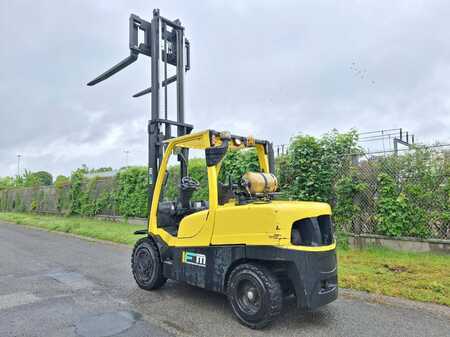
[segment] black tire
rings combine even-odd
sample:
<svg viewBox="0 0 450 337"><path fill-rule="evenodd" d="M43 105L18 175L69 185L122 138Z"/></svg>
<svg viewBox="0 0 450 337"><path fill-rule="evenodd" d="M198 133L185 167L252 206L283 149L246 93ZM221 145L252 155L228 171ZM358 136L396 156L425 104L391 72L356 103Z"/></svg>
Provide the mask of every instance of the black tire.
<svg viewBox="0 0 450 337"><path fill-rule="evenodd" d="M262 329L272 322L280 313L282 308L282 290L279 282L275 275L268 269L262 265L251 263L247 263L238 266L231 272L227 287L227 294L233 313L242 324L253 329Z"/></svg>
<svg viewBox="0 0 450 337"><path fill-rule="evenodd" d="M134 247L131 260L132 273L135 280L139 287L146 290L152 290L157 289L164 285L167 279L163 275L163 267L158 249L154 242L150 238L146 237L137 241Z"/></svg>

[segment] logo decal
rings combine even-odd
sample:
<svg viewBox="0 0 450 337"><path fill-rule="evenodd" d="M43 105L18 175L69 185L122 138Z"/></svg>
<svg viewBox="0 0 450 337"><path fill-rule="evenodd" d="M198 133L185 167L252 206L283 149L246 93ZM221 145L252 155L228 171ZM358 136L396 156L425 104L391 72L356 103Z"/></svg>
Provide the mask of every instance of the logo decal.
<svg viewBox="0 0 450 337"><path fill-rule="evenodd" d="M206 257L204 254L200 254L191 252L183 251L182 254L182 262L188 264L204 267L206 266Z"/></svg>

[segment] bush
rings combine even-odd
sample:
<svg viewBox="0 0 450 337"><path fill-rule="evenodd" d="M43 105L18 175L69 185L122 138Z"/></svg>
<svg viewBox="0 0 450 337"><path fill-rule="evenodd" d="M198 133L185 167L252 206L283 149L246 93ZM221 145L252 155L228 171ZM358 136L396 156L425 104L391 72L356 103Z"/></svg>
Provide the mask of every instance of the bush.
<svg viewBox="0 0 450 337"><path fill-rule="evenodd" d="M128 217L147 217L148 209L148 184L147 167L130 167L119 172L116 178L116 188L115 197L119 214Z"/></svg>
<svg viewBox="0 0 450 337"><path fill-rule="evenodd" d="M358 152L356 130L350 131L352 132L340 134L334 131L319 138L308 136L299 136L292 139L289 146L288 154L281 156L277 165L278 169L281 189L288 197L298 200L327 201L334 201L335 197L334 190L334 185L336 176L349 168L351 159L350 154Z"/></svg>

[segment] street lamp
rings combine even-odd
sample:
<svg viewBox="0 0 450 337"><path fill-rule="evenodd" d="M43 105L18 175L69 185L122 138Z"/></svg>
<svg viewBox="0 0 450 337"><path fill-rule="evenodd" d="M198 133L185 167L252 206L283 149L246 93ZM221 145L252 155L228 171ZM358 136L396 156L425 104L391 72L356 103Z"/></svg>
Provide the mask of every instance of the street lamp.
<svg viewBox="0 0 450 337"><path fill-rule="evenodd" d="M20 176L20 161L22 156L21 154L17 154L17 159L18 157L17 162L17 176Z"/></svg>
<svg viewBox="0 0 450 337"><path fill-rule="evenodd" d="M129 164L128 161L128 156L130 152L129 150L124 150L124 152L126 155L126 167L127 169L129 165L127 164Z"/></svg>

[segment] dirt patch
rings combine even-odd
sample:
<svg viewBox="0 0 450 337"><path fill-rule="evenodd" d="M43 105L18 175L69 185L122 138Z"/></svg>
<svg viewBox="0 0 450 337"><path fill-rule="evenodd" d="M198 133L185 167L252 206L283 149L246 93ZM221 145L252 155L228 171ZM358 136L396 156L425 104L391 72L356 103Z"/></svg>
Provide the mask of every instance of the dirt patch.
<svg viewBox="0 0 450 337"><path fill-rule="evenodd" d="M391 266L387 264L385 264L382 266L392 272L396 273L407 272L409 271L407 267L404 266L394 265Z"/></svg>

